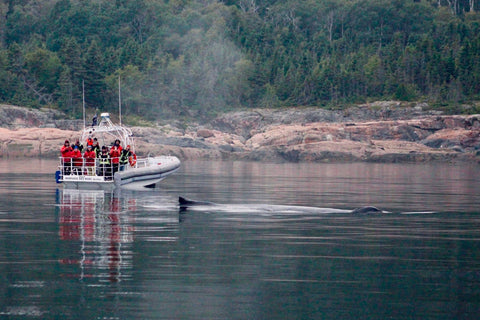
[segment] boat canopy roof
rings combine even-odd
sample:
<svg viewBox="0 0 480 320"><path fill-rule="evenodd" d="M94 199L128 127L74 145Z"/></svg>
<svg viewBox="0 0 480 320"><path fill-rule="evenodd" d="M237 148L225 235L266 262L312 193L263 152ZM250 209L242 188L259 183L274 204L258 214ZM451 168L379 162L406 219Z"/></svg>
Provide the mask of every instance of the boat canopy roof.
<svg viewBox="0 0 480 320"><path fill-rule="evenodd" d="M111 121L109 113L101 113L100 117L101 117L100 121L97 125L93 125L89 127L84 127L82 135L82 141L86 142L88 138L97 138L100 146L111 146L118 139L123 147L130 145L132 150L134 150L133 135L131 129L121 125L116 125Z"/></svg>

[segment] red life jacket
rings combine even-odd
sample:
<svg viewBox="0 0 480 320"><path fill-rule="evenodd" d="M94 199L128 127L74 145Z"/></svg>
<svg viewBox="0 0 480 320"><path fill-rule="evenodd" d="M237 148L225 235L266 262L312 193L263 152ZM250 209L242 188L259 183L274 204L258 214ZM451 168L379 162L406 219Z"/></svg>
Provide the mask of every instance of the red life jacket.
<svg viewBox="0 0 480 320"><path fill-rule="evenodd" d="M113 164L118 164L120 159L119 158L121 154L121 150L119 148L115 149L113 146L110 151L110 156Z"/></svg>
<svg viewBox="0 0 480 320"><path fill-rule="evenodd" d="M71 152L71 156L73 159L73 164L76 166L82 166L83 162L82 156L80 151L77 149L75 149L75 150Z"/></svg>
<svg viewBox="0 0 480 320"><path fill-rule="evenodd" d="M86 150L84 154L85 162L87 166L93 166L95 164L96 152L93 150Z"/></svg>
<svg viewBox="0 0 480 320"><path fill-rule="evenodd" d="M68 161L67 162L71 160L71 154L73 151L72 147L63 145L61 149L61 154L64 159L64 161Z"/></svg>

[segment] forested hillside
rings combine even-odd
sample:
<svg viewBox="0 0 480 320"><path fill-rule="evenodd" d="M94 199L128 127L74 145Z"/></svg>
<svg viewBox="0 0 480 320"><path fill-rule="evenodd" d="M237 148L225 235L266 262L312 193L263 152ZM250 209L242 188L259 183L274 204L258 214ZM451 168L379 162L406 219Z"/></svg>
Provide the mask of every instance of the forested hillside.
<svg viewBox="0 0 480 320"><path fill-rule="evenodd" d="M81 115L83 82L87 110L116 110L118 101L118 77L122 83L123 114L140 115L153 119L168 117L196 117L244 107L315 106L341 105L376 99L423 100L438 103L478 100L480 90L480 3L472 0L174 0L0 0L0 102L34 107L47 106L55 107L74 117Z"/></svg>

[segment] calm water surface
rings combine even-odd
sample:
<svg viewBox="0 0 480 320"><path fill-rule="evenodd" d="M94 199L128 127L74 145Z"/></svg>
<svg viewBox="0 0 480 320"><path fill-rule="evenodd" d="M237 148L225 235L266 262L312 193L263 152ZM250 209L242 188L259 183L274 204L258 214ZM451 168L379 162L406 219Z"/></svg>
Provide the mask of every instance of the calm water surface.
<svg viewBox="0 0 480 320"><path fill-rule="evenodd" d="M62 190L54 181L55 161L25 160L18 162L0 160L0 319L477 319L480 312L480 165L312 164L276 164L233 162L185 162L178 173L161 182L157 190L118 190L111 193ZM255 210L255 204L311 206L324 208L351 209L364 205L373 205L392 212L382 215L354 215L350 213L311 213L273 208L269 210ZM232 210L178 211L178 196L227 204L252 204L252 209Z"/></svg>

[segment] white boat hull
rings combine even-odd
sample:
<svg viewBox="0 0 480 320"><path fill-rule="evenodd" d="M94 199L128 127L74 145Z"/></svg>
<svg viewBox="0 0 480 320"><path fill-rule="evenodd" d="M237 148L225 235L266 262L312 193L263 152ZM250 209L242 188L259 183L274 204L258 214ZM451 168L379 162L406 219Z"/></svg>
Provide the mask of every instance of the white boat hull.
<svg viewBox="0 0 480 320"><path fill-rule="evenodd" d="M144 167L130 168L128 170L116 172L114 176L114 181L116 186L141 186L145 187L152 186L160 181L172 173L178 170L180 166L180 161L177 157L169 156L159 156L157 157L147 158L147 162Z"/></svg>
<svg viewBox="0 0 480 320"><path fill-rule="evenodd" d="M66 175L68 176L63 176L61 181L63 185L64 189L70 189L91 190L113 190L115 187L113 180L105 180L104 177L96 176L84 176Z"/></svg>
<svg viewBox="0 0 480 320"><path fill-rule="evenodd" d="M180 161L177 157L171 156L159 156L143 159L139 159L135 167L126 166L126 170L116 172L113 178L104 176L76 175L63 175L59 182L62 182L65 189L98 190L112 190L119 187L137 188L140 187L152 187L166 177L179 169L180 165Z"/></svg>

